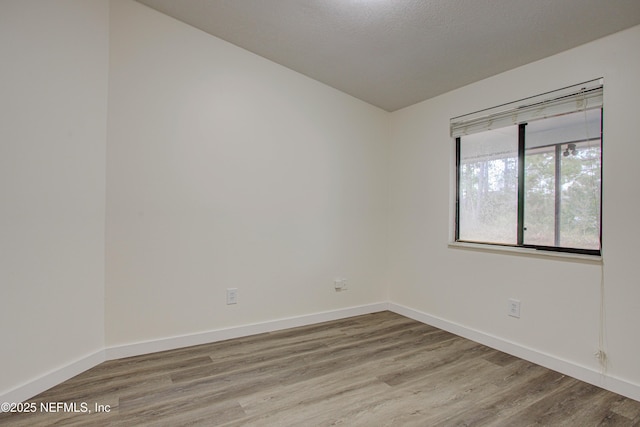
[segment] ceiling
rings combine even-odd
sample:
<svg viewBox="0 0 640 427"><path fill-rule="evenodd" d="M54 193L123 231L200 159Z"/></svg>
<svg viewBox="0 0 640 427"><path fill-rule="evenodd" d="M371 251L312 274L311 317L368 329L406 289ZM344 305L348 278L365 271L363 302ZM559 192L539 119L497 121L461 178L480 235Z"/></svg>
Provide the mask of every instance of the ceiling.
<svg viewBox="0 0 640 427"><path fill-rule="evenodd" d="M502 72L574 47L640 23L640 0L178 0L137 0L144 4L213 35L388 111L393 111Z"/></svg>

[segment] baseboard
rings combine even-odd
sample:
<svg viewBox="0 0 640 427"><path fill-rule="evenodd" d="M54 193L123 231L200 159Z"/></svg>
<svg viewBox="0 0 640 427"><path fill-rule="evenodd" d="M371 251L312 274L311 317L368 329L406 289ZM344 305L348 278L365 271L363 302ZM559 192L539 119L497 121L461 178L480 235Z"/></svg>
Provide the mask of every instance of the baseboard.
<svg viewBox="0 0 640 427"><path fill-rule="evenodd" d="M252 324L175 337L107 348L86 356L0 395L0 402L23 402L105 361L138 355L208 343L273 331L308 325L387 310L388 303L377 303L340 309Z"/></svg>
<svg viewBox="0 0 640 427"><path fill-rule="evenodd" d="M640 386L618 378L603 374L599 371L550 355L468 327L398 304L389 302L388 310L404 316L438 328L512 355L591 384L633 399L640 401Z"/></svg>
<svg viewBox="0 0 640 427"><path fill-rule="evenodd" d="M105 354L104 350L100 350L70 363L58 369L53 370L38 378L13 389L0 396L0 402L18 403L29 399L47 390L52 387L61 383L105 361Z"/></svg>
<svg viewBox="0 0 640 427"><path fill-rule="evenodd" d="M604 375L600 372L509 341L396 303L384 302L298 316L187 335L112 347L88 355L1 395L0 402L22 402L107 360L116 359L208 343L319 323L388 310L513 355L575 378L636 400L640 401L640 386L609 375Z"/></svg>
<svg viewBox="0 0 640 427"><path fill-rule="evenodd" d="M106 348L105 352L107 360L117 359L185 347L215 342L285 329L313 324L382 311L388 310L387 302L358 306L280 319L252 324L209 331L200 333L166 338L111 347Z"/></svg>

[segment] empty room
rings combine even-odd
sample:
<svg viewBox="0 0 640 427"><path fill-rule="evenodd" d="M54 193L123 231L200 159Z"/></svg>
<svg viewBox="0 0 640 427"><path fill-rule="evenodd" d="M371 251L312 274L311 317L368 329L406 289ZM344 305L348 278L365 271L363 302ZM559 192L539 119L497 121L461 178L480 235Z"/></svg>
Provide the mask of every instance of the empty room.
<svg viewBox="0 0 640 427"><path fill-rule="evenodd" d="M640 101L640 1L629 0L0 0L0 328L0 425L405 426L640 425L640 280L636 271L640 190L640 134L636 101Z"/></svg>

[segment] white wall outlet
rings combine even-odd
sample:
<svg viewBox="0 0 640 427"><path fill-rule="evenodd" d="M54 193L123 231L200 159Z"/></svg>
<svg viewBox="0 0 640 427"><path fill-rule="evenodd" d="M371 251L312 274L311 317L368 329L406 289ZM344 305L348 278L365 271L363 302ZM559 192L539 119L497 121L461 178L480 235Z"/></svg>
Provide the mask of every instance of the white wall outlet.
<svg viewBox="0 0 640 427"><path fill-rule="evenodd" d="M347 280L344 278L338 278L334 279L334 287L337 292L347 290L348 288Z"/></svg>
<svg viewBox="0 0 640 427"><path fill-rule="evenodd" d="M520 301L516 299L510 298L508 301L508 315L516 318L520 318L520 313L521 303Z"/></svg>
<svg viewBox="0 0 640 427"><path fill-rule="evenodd" d="M226 299L226 301L227 305L236 304L237 304L238 294L238 289L236 288L227 288Z"/></svg>

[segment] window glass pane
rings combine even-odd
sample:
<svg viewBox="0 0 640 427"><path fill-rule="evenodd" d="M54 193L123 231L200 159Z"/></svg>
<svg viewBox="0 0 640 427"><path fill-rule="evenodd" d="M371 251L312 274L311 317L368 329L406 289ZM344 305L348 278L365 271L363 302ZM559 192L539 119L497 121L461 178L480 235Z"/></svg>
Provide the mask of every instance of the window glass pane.
<svg viewBox="0 0 640 427"><path fill-rule="evenodd" d="M577 143L575 149L570 151L570 155L562 157L561 164L562 175L561 188L561 216L559 245L565 247L591 249L600 249L600 221L601 149L600 140Z"/></svg>
<svg viewBox="0 0 640 427"><path fill-rule="evenodd" d="M525 191L524 244L547 246L554 246L555 212L555 146L543 148L525 149Z"/></svg>
<svg viewBox="0 0 640 427"><path fill-rule="evenodd" d="M517 244L517 167L518 128L514 126L461 137L460 141L459 190L459 240L493 243Z"/></svg>
<svg viewBox="0 0 640 427"><path fill-rule="evenodd" d="M601 110L584 111L529 123L526 127L525 157L524 244L586 249L600 249L601 127Z"/></svg>

